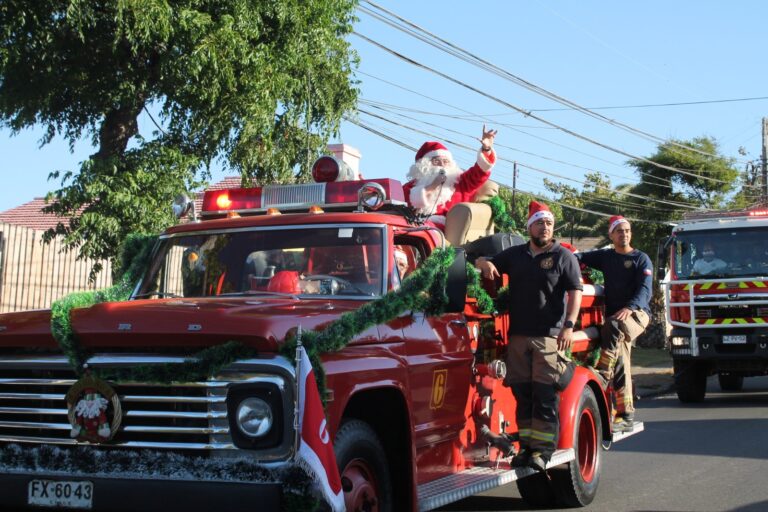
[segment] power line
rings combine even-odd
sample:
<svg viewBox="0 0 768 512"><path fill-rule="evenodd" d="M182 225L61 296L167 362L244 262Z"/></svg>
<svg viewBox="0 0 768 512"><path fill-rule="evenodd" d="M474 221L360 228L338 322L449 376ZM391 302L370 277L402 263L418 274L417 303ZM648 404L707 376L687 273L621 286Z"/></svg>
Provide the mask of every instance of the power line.
<svg viewBox="0 0 768 512"><path fill-rule="evenodd" d="M715 104L737 102L768 100L768 96L760 97L735 98L729 99L709 100L682 102L661 103L653 104L619 105L594 107L585 107L591 110L629 109L649 108L678 106L698 105L707 104ZM570 108L534 108L529 111L536 112L549 112L574 110Z"/></svg>
<svg viewBox="0 0 768 512"><path fill-rule="evenodd" d="M601 186L595 185L596 188L620 195L642 199L681 208L699 210L700 208L689 204L676 202L668 200L659 199ZM497 161L503 161L513 164L517 163L518 165L546 175L565 180L574 182L586 186L585 182L536 167L517 161L510 160L506 158L497 156ZM433 138L434 134L421 130L396 123L380 116L372 115L374 117L405 128ZM472 151L470 147L457 141L443 138L447 142L453 146ZM364 128L364 124L358 120L354 120L353 123ZM363 112L369 115L373 114ZM622 203L616 203L618 206Z"/></svg>
<svg viewBox="0 0 768 512"><path fill-rule="evenodd" d="M582 166L572 163L541 155L510 146L499 143L495 143L498 147L502 147L514 151L557 163L570 166L594 173L595 169ZM410 116L395 112L389 112L394 115L401 117L427 125L445 130L452 133L467 136L466 134L458 132L454 130L425 121L416 119ZM661 178L641 170L636 171L645 176L658 182L657 185L672 188L672 184L671 179ZM627 179L626 177L610 173L603 171L603 174L619 178L623 180ZM379 117L365 111L359 108L358 110L372 116ZM386 111L386 110L375 105L370 105L374 108L379 108ZM381 119L391 123L391 120L381 117Z"/></svg>
<svg viewBox="0 0 768 512"><path fill-rule="evenodd" d="M584 114L645 138L660 143L669 144L707 156L719 158L717 155L686 146L673 140L665 139L601 115L513 74L450 42L369 0L363 0L364 2L396 19L406 27L396 23L377 13L363 6L358 6L358 9L383 22L427 44L469 63L493 73L533 92L578 111ZM422 34L417 33L414 29Z"/></svg>
<svg viewBox="0 0 768 512"><path fill-rule="evenodd" d="M444 73L412 59L381 44L354 30L355 35L386 52L391 54L412 65L423 69L494 101L545 124L556 128L575 137L632 159L644 162L659 168L701 179L718 183L731 185L726 181L698 174L682 169L658 163L643 157L633 155L622 150L608 145L542 118L506 101L492 95L464 82L449 76Z"/></svg>

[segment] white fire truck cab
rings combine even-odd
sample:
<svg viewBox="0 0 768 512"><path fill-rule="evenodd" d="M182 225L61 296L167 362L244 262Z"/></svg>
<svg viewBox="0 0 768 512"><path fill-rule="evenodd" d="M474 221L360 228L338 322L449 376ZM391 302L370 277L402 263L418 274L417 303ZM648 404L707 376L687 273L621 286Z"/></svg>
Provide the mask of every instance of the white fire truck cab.
<svg viewBox="0 0 768 512"><path fill-rule="evenodd" d="M717 374L722 391L741 391L744 377L768 374L768 208L700 214L685 219L674 227L671 235L659 247L659 272L664 291L667 321L671 327L668 340L673 361L678 398L683 402L699 402L705 398L707 376Z"/></svg>

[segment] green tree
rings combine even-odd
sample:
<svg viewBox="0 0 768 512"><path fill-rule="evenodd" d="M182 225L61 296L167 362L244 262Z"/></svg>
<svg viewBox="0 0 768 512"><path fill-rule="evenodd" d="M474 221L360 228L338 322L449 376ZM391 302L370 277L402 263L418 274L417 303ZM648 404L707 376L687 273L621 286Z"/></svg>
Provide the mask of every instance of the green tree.
<svg viewBox="0 0 768 512"><path fill-rule="evenodd" d="M210 178L209 167L214 160L240 173L245 182L289 182L307 177L309 162L337 129L342 115L353 107L358 93L350 77L357 58L345 38L351 31L356 0L103 0L99 1L5 0L0 4L0 122L14 132L36 125L45 127L42 145L61 135L73 146L78 139L88 136L97 149L78 171L52 172L51 178L61 178L61 188L51 195L48 211L64 217L79 214L47 234L61 233L70 247L80 246L80 255L97 258L112 257L120 239L132 231L156 231L171 222L168 206L175 194L195 186L199 179ZM139 134L138 114L151 111L158 112L159 126L152 134Z"/></svg>
<svg viewBox="0 0 768 512"><path fill-rule="evenodd" d="M641 160L632 160L628 163L635 168L640 178L640 183L632 188L632 193L670 202L685 204L699 208L714 209L725 207L730 195L736 190L740 173L734 166L735 160L719 154L719 148L715 139L706 136L695 138L689 141L671 141L659 145L655 154L647 158L651 161L660 164L663 168ZM654 203L645 211L643 218L654 222L636 226L633 232L633 244L650 255L655 255L658 240L669 235L670 228L669 224L681 218L684 212L692 210L672 204ZM695 150L689 150L679 146L689 147ZM702 155L701 152L716 156Z"/></svg>

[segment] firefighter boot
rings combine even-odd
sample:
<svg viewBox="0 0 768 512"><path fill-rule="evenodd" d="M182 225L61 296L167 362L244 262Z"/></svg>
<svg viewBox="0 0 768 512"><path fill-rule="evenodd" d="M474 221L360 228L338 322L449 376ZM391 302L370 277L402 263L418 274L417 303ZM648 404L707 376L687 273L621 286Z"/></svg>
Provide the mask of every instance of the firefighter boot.
<svg viewBox="0 0 768 512"><path fill-rule="evenodd" d="M529 467L537 471L545 471L548 463L551 458L549 455L538 451L532 452L528 462L528 467Z"/></svg>
<svg viewBox="0 0 768 512"><path fill-rule="evenodd" d="M634 428L634 415L631 413L625 413L616 416L613 422L612 427L612 432L631 432Z"/></svg>
<svg viewBox="0 0 768 512"><path fill-rule="evenodd" d="M512 468L518 468L529 467L532 451L527 447L522 447L519 453L513 457L511 464Z"/></svg>

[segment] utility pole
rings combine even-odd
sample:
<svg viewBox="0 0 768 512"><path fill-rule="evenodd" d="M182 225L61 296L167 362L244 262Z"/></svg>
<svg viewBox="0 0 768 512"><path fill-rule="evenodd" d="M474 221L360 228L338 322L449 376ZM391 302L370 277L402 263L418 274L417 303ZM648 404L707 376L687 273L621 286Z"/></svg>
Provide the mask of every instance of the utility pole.
<svg viewBox="0 0 768 512"><path fill-rule="evenodd" d="M768 202L768 118L764 117L762 119L762 154L761 165L762 175L761 192L762 190L761 204L765 206Z"/></svg>
<svg viewBox="0 0 768 512"><path fill-rule="evenodd" d="M513 178L512 201L512 215L514 218L514 212L516 212L516 181L518 174L518 168L516 160L513 164ZM764 155L765 153L765 145L764 147Z"/></svg>

